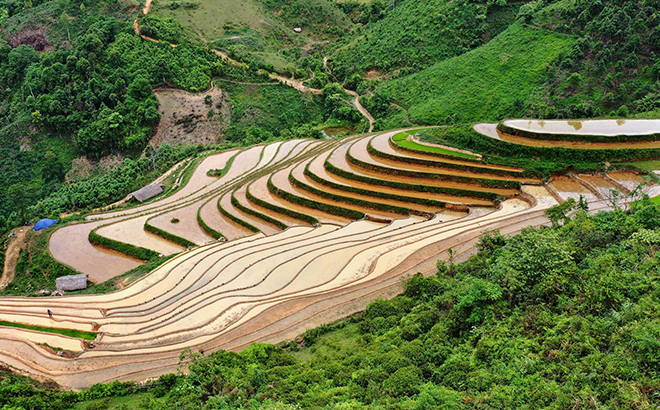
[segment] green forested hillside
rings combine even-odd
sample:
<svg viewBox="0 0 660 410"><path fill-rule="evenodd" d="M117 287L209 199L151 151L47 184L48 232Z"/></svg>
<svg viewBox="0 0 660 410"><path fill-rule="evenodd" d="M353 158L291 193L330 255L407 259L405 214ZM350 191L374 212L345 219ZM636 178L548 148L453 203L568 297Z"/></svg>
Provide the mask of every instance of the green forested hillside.
<svg viewBox="0 0 660 410"><path fill-rule="evenodd" d="M546 82L548 65L575 41L567 36L519 24L515 24L484 46L455 58L444 61L413 75L390 81L376 89L376 94L384 95L397 105L390 108L389 115L395 115L393 120L386 119L378 126L385 130L398 122L433 124L487 120L495 120L523 114L524 102Z"/></svg>
<svg viewBox="0 0 660 410"><path fill-rule="evenodd" d="M417 274L406 281L404 294L391 300L376 300L362 313L338 324L309 330L300 343L292 342L279 346L256 344L239 353L221 351L207 356L193 354L188 376L167 375L134 399L142 409L223 409L236 408L297 409L569 409L573 408L650 409L660 406L660 296L659 251L660 237L660 208L644 200L628 211L621 209L590 216L581 211L564 225L548 229L529 229L511 239L493 232L480 239L479 253L463 264L439 263L437 275L426 278ZM131 396L136 389L130 384L99 385L81 393L61 393L28 386L28 382L11 376L8 383L0 383L0 405L19 406L32 409L63 409L76 402L85 402L77 408L100 408L103 397Z"/></svg>
<svg viewBox="0 0 660 410"><path fill-rule="evenodd" d="M521 13L521 18L529 23L579 37L577 41L548 72L548 90L546 100L533 103L530 108L533 115L549 118L568 118L610 115L626 116L630 113L641 113L657 109L660 105L657 92L660 75L660 66L657 55L660 50L660 2L653 0L621 1L559 1L534 13L532 8Z"/></svg>

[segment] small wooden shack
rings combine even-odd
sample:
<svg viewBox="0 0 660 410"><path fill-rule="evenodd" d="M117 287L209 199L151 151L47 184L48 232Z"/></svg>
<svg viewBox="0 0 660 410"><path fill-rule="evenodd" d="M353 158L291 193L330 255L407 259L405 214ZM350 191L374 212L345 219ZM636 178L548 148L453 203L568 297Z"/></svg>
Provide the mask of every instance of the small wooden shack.
<svg viewBox="0 0 660 410"><path fill-rule="evenodd" d="M163 192L164 188L164 184L153 184L144 187L140 189L129 194L129 196L135 199L140 202L143 202Z"/></svg>
<svg viewBox="0 0 660 410"><path fill-rule="evenodd" d="M62 276L56 279L56 287L58 291L72 291L84 289L87 287L87 274L79 274L77 275Z"/></svg>
<svg viewBox="0 0 660 410"><path fill-rule="evenodd" d="M297 27L292 30L296 33L300 33L302 32L302 28L301 27Z"/></svg>

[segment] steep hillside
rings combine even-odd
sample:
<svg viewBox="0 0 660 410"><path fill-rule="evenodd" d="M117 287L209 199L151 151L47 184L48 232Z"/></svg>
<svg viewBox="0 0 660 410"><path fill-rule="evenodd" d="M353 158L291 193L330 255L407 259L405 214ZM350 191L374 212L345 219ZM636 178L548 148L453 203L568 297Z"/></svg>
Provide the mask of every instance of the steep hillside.
<svg viewBox="0 0 660 410"><path fill-rule="evenodd" d="M384 72L399 68L417 70L428 67L439 61L462 54L489 41L514 21L520 2L504 6L480 4L466 0L451 1L447 0L418 1L412 0L403 0L385 4L379 10L383 18L372 22L367 22L361 32L346 45L339 48L332 56L333 70L339 74L360 73L374 68ZM369 3L373 9L378 2L374 1Z"/></svg>
<svg viewBox="0 0 660 410"><path fill-rule="evenodd" d="M659 312L658 243L660 239L660 209L644 201L627 213L621 209L592 216L580 211L563 225L548 229L529 229L514 237L505 237L494 231L479 240L479 253L464 264L438 262L437 274L427 278L417 275L407 278L404 294L391 300L379 299L368 306L364 312L349 319L311 329L295 341L279 345L255 344L238 353L222 351L211 354L188 352L191 362L189 375L168 374L145 386L117 382L95 386L79 393L65 392L0 370L0 405L37 409L121 408L122 403L142 409L328 409L332 408L401 409L590 409L594 408L649 409L660 406L658 376Z"/></svg>
<svg viewBox="0 0 660 410"><path fill-rule="evenodd" d="M416 124L438 124L484 120L498 120L503 117L521 115L524 103L534 91L545 84L549 64L556 60L558 55L570 47L574 41L568 36L519 24L515 24L486 45L460 56L439 63L418 73L388 82L376 89L376 95L385 96L395 103L386 113L385 118L379 122L379 128L386 129L396 123L409 121Z"/></svg>
<svg viewBox="0 0 660 410"><path fill-rule="evenodd" d="M286 72L296 67L307 51L323 42L334 41L352 27L352 23L341 10L333 2L326 0L308 0L292 2L277 0L208 0L192 2L181 2L177 0L167 0L156 3L151 12L152 17L145 19L171 18L193 33L197 37L214 47L221 49L244 61L273 71ZM295 33L294 28L302 28L302 33Z"/></svg>

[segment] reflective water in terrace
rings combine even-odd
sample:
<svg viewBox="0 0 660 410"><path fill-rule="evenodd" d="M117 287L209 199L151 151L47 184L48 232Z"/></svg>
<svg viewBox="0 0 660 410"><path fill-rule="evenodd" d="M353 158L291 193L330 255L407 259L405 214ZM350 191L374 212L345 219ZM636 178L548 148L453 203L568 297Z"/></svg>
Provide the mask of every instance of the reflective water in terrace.
<svg viewBox="0 0 660 410"><path fill-rule="evenodd" d="M646 135L660 133L660 119L643 119L577 120L533 120L520 119L516 120L508 120L504 121L504 125L517 129L539 133L558 134L589 135L607 136L626 135Z"/></svg>

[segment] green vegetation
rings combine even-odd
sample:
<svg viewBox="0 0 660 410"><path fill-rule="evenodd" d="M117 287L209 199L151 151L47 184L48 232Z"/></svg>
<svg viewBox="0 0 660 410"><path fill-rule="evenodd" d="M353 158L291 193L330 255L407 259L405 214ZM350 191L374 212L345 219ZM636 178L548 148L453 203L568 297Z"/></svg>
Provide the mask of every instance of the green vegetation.
<svg viewBox="0 0 660 410"><path fill-rule="evenodd" d="M334 38L342 36L347 28L350 28L352 24L340 8L333 1L313 0L299 0L294 2L282 0L261 0L286 26L292 29L297 27L302 28L306 36L309 30L316 36L329 36Z"/></svg>
<svg viewBox="0 0 660 410"><path fill-rule="evenodd" d="M655 141L660 140L660 134L656 133L652 134L622 135L609 136L605 135L590 135L568 134L543 133L522 129L510 127L504 124L504 122L500 122L497 126L498 130L503 133L533 139L555 141L574 141L596 143L621 143L632 142Z"/></svg>
<svg viewBox="0 0 660 410"><path fill-rule="evenodd" d="M404 207L385 204L361 199L332 193L322 189L319 189L297 179L291 174L289 174L289 180L292 185L293 186L321 197L329 199L335 202L343 203L388 212L403 215L409 215L409 209Z"/></svg>
<svg viewBox="0 0 660 410"><path fill-rule="evenodd" d="M144 230L176 244L180 245L184 247L193 247L197 244L186 239L168 232L152 225L147 222L146 221L144 225Z"/></svg>
<svg viewBox="0 0 660 410"><path fill-rule="evenodd" d="M276 219L257 211L243 205L242 205L234 195L233 192L231 196L231 201L232 205L241 211L247 214L263 220L270 224L275 226L280 229L284 230L289 227L280 221Z"/></svg>
<svg viewBox="0 0 660 410"><path fill-rule="evenodd" d="M509 188L516 189L520 187L520 183L517 181L496 180L483 178L474 178L470 176L462 176L446 174L440 174L409 170L392 167L382 166L376 164L363 161L352 156L349 151L346 156L347 162L364 169L381 173L421 179L451 181L461 183L472 184L478 186L498 188ZM475 191L475 194L485 194L487 193Z"/></svg>
<svg viewBox="0 0 660 410"><path fill-rule="evenodd" d="M445 207L446 203L444 202L431 199L411 197L407 196L383 192L364 189L348 185L339 184L322 178L310 172L309 165L305 168L304 174L312 180L320 184L333 188L362 195L395 200L407 203L414 203L432 206L441 207L439 208Z"/></svg>
<svg viewBox="0 0 660 410"><path fill-rule="evenodd" d="M185 147L181 146L173 147L164 143L153 153L137 160L125 159L120 166L108 172L67 185L61 185L58 190L28 209L26 214L29 219L48 215L57 218L60 213L67 212L85 210L103 206L123 198L130 192L142 187L166 171L181 160L199 152L201 147L191 146Z"/></svg>
<svg viewBox="0 0 660 410"><path fill-rule="evenodd" d="M124 287L156 269L158 267L172 258L176 256L176 254L172 255L151 259L145 264L140 265L133 269L121 275L115 277L104 282L96 284L90 284L86 289L72 292L67 292L67 294L74 294L78 295L83 294L99 294L112 292L121 289L117 284L122 283Z"/></svg>
<svg viewBox="0 0 660 410"><path fill-rule="evenodd" d="M655 111L660 107L656 87L660 66L657 59L659 32L657 15L660 5L657 1L637 0L622 3L614 1L590 2L562 0L544 7L531 3L521 10L521 18L532 24L579 37L572 47L566 50L547 72L548 83L544 98L531 101L529 111L535 116L547 118L578 118L608 115L626 117L631 114Z"/></svg>
<svg viewBox="0 0 660 410"><path fill-rule="evenodd" d="M432 0L426 1L400 0L395 2L385 1L373 1L367 6L360 6L354 2L341 4L341 7L358 22L365 23L365 29L355 37L347 40L348 44L338 49L333 56L333 71L340 74L355 72L363 72L373 68L385 71L402 68L402 73L413 71L428 67L439 61L462 54L487 42L504 29L514 20L519 4L506 5L506 1L481 4L467 0L452 1L446 0Z"/></svg>
<svg viewBox="0 0 660 410"><path fill-rule="evenodd" d="M152 250L145 248L136 246L105 237L98 234L97 234L95 229L89 233L89 240L92 244L110 249L131 257L142 260L147 261L158 257L158 253Z"/></svg>
<svg viewBox="0 0 660 410"><path fill-rule="evenodd" d="M232 213L227 211L222 207L221 202L222 197L217 200L217 206L219 211L226 217L236 223L242 226L255 233L260 232L260 229L246 221L241 218L239 218Z"/></svg>
<svg viewBox="0 0 660 410"><path fill-rule="evenodd" d="M310 95L303 95L302 99L299 92L289 87L281 85L249 85L226 83L224 88L229 94L230 98L229 102L233 105L231 126L227 133L230 140L235 141L243 141L248 144L255 144L273 139L280 136L284 137L293 135L289 129L296 129L293 134L300 137L317 137L310 126L304 124L323 123L323 109L320 105L317 97ZM281 130L286 130L283 135Z"/></svg>
<svg viewBox="0 0 660 410"><path fill-rule="evenodd" d="M92 400L86 400L79 403L72 407L73 410L122 410L139 409L144 401L148 402L151 397L152 397L150 393L134 393L126 396L114 397L107 397L102 399Z"/></svg>
<svg viewBox="0 0 660 410"><path fill-rule="evenodd" d="M224 235L208 226L201 216L201 211L202 207L200 207L197 212L197 221L201 228L209 235L215 239L218 239L225 238Z"/></svg>
<svg viewBox="0 0 660 410"><path fill-rule="evenodd" d="M7 0L0 3L0 232L29 220L100 207L124 197L176 163L201 152L199 147L148 146L160 118L154 86L202 92L216 79L226 97L226 108L210 104L203 111L228 117L224 148L290 138L321 138L324 127L365 129L366 121L348 102L352 99L342 87L358 92L365 107L376 117L376 129L418 125L450 125L420 132L421 140L483 154L483 163L522 167L523 173L453 164L451 170L548 178L556 174L635 166L650 171L658 168L659 149L581 150L519 146L479 135L468 123L513 117L586 118L597 116L652 117L660 115L660 1L508 0L341 0L161 0L147 17L136 0ZM569 201L548 211L553 227L527 230L512 238L490 233L481 238L476 256L461 264L439 262L437 275L408 277L402 295L390 300L378 300L350 319L308 330L300 343L256 344L239 353L221 351L206 356L188 351L189 374L166 375L145 386L115 382L68 393L0 369L0 409L7 410L86 408L203 409L249 408L492 409L553 409L576 408L640 409L660 407L660 275L660 197L606 213L589 215ZM16 266L16 277L1 295L37 295L53 288L56 277L77 273L52 259L47 249L49 231L31 234ZM419 186L354 174L325 162L326 171L348 179L397 189L476 197L499 203L501 196L474 190ZM117 279L132 281L167 261L154 251L107 239L92 231L89 241L148 262ZM281 191L269 179L268 189L291 202L350 219L362 219L365 213ZM407 141L408 131L392 138L402 148L476 163L476 156ZM372 208L372 202L330 193L289 176L294 187L343 203ZM425 174L368 164L348 155L350 163L376 172L427 179ZM493 187L518 188L518 182L451 176L432 177ZM323 92L301 93L267 77L274 70ZM0 321L0 325L51 332L91 340L96 334ZM317 225L319 220L251 196L246 197L257 205ZM440 206L441 202L341 187L353 193ZM241 205L232 195L232 205L283 229L287 225ZM117 278L75 294L116 291ZM147 224L147 229L186 247L195 244ZM72 172L72 162L92 160L90 174ZM218 211L256 233L259 228L223 210L218 201ZM210 51L218 47L244 64L230 64ZM377 209L407 215L409 208L381 204ZM340 187L306 170L305 176L327 187ZM142 40L131 25L136 17L143 34L158 41ZM199 225L214 238L223 237L204 223L198 212ZM208 174L223 177L233 159L222 169ZM192 175L192 166L185 171L184 182ZM369 147L371 155L388 157Z"/></svg>
<svg viewBox="0 0 660 410"><path fill-rule="evenodd" d="M58 334L70 337L83 339L88 340L93 340L96 338L97 334L93 332L80 331L71 329L55 328L29 325L18 323L0 320L0 326L12 327L32 330L51 333Z"/></svg>
<svg viewBox="0 0 660 410"><path fill-rule="evenodd" d="M546 81L547 66L558 57L563 50L575 42L570 37L552 32L515 23L504 32L484 46L454 58L446 60L418 73L388 82L376 89L375 93L385 95L408 112L410 124L439 124L491 120L517 116L522 114L519 101L523 101ZM391 107L382 120L377 123L380 130L405 121L404 110L393 111Z"/></svg>
<svg viewBox="0 0 660 410"><path fill-rule="evenodd" d="M278 213L306 222L313 226L319 225L319 221L315 218L309 215L298 212L291 209L282 207L256 197L251 194L248 186L246 193L247 199L257 205Z"/></svg>
<svg viewBox="0 0 660 410"><path fill-rule="evenodd" d="M321 202L317 202L291 193L287 191L278 189L274 184L271 177L268 181L268 188L270 192L279 196L290 202L295 203L310 208L317 209L324 212L350 219L363 219L366 215L362 212L361 212ZM290 177L290 182L293 184L295 180L292 182Z"/></svg>
<svg viewBox="0 0 660 410"><path fill-rule="evenodd" d="M345 178L373 185L384 186L399 189L420 192L427 192L452 195L457 196L482 198L498 202L502 199L499 195L488 193L481 191L475 191L451 188L444 187L412 184L389 180L370 177L369 176L356 174L346 171L335 166L329 162L325 162L324 166L328 172L339 176Z"/></svg>
<svg viewBox="0 0 660 410"><path fill-rule="evenodd" d="M438 147L420 144L408 139L409 136L417 133L419 131L413 130L414 131L401 132L393 136L392 139L396 144L401 146L407 148L420 151L437 153L446 155L473 159L477 159L478 157L474 155L469 154L445 149Z"/></svg>

